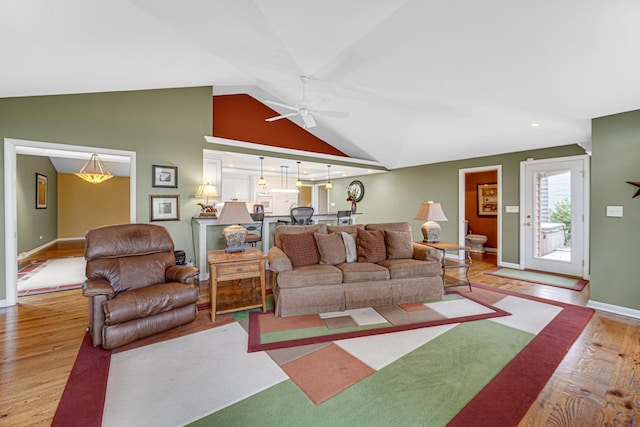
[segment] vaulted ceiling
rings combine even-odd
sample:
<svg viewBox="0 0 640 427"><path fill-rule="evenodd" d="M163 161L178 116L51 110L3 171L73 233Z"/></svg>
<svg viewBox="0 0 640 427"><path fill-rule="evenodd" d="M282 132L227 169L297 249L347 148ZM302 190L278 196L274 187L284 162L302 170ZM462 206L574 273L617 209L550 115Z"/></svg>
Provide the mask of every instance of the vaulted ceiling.
<svg viewBox="0 0 640 427"><path fill-rule="evenodd" d="M320 117L311 132L350 156L377 161L393 168L575 143L589 147L591 118L640 108L640 53L640 2L633 0L577 0L522 2L513 0L457 1L413 0L113 0L100 2L81 0L7 0L0 3L0 97L5 97L212 85L216 94L248 93L257 99L296 104L302 97L301 75L309 76L306 97L318 109L350 112L348 119Z"/></svg>

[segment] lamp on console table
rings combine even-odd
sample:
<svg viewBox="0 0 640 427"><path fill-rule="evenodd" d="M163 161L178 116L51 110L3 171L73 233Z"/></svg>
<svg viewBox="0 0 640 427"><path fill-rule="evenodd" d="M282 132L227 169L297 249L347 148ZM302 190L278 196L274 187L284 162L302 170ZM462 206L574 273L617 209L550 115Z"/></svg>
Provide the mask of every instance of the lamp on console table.
<svg viewBox="0 0 640 427"><path fill-rule="evenodd" d="M217 225L230 225L222 230L226 243L226 253L241 252L245 251L244 245L247 234L247 229L238 224L245 223L253 223L254 221L250 215L244 202L239 202L229 201L224 203L222 210L217 220Z"/></svg>
<svg viewBox="0 0 640 427"><path fill-rule="evenodd" d="M201 216L210 216L215 217L217 210L215 206L216 202L214 200L212 205L209 204L209 198L217 198L218 194L216 186L208 183L199 185L195 193L195 197L200 198L206 198L205 203L198 203L201 207Z"/></svg>
<svg viewBox="0 0 640 427"><path fill-rule="evenodd" d="M421 203L419 210L414 219L426 221L421 228L424 239L423 242L432 243L436 243L440 241L439 236L441 229L440 225L435 221L448 221L448 220L444 213L440 203L435 203L432 201Z"/></svg>

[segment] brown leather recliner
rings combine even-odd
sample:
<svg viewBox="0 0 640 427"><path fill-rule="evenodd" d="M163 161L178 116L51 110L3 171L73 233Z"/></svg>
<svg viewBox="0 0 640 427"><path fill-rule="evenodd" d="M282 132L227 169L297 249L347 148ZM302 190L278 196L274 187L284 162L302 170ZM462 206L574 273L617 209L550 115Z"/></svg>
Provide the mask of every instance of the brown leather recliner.
<svg viewBox="0 0 640 427"><path fill-rule="evenodd" d="M199 271L195 267L175 265L174 244L166 228L149 224L126 224L90 229L86 235L85 253L87 279L83 284L83 295L88 297L89 313L89 329L94 347L101 345L104 349L112 349L128 343L193 321L197 313L196 303L199 297L197 282Z"/></svg>

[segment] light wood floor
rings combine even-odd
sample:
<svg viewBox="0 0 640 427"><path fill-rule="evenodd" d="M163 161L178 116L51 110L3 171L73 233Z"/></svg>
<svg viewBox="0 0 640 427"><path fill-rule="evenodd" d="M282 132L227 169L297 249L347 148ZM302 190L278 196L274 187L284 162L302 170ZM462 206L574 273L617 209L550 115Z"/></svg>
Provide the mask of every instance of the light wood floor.
<svg viewBox="0 0 640 427"><path fill-rule="evenodd" d="M79 289L48 294L21 297L17 306L0 309L0 352L2 359L0 370L0 426L49 425L54 414L84 334L87 321L87 304ZM640 396L640 321L599 312L591 320L520 424L522 426L639 426L640 417L638 403ZM475 255L470 275L473 282L578 305L587 304L589 287L580 292L539 285L482 274L495 266L495 254ZM37 254L37 258L78 255L82 255L82 247L69 248L72 244L62 242L60 247L51 248L45 253ZM245 294L240 285L219 289L219 301ZM202 302L210 300L207 283L201 283Z"/></svg>

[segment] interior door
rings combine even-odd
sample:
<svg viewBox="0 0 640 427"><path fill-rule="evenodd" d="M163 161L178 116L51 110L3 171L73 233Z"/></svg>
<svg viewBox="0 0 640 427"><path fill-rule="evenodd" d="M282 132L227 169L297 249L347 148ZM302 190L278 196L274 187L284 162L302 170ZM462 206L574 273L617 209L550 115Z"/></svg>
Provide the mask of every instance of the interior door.
<svg viewBox="0 0 640 427"><path fill-rule="evenodd" d="M588 157L579 156L563 159L554 159L523 162L524 186L524 201L520 205L525 207L522 215L524 242L524 268L582 277L586 275L585 262L585 245L589 244L585 237L586 230L585 209L588 196L585 176L588 166Z"/></svg>

